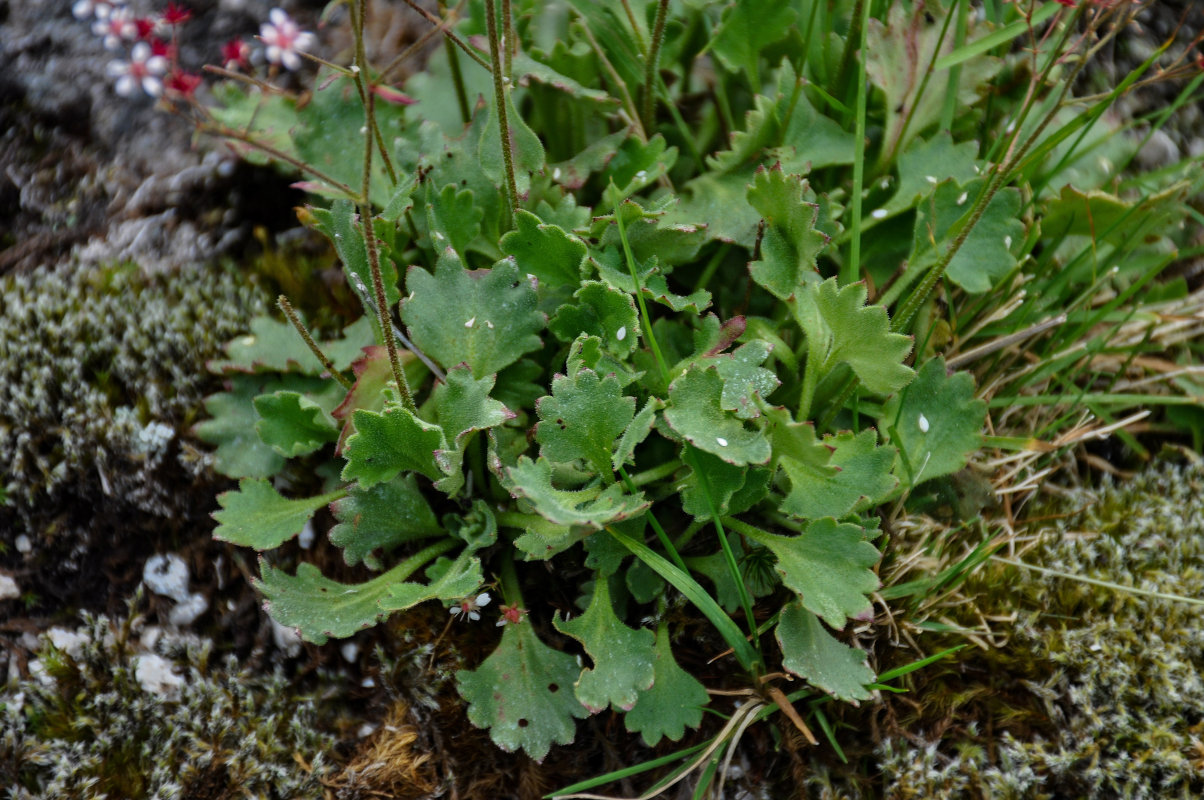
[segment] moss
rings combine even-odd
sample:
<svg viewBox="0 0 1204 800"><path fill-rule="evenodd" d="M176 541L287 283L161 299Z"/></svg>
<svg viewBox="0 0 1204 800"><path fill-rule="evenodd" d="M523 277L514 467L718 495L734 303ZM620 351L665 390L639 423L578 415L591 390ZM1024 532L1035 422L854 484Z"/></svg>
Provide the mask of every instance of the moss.
<svg viewBox="0 0 1204 800"><path fill-rule="evenodd" d="M131 642L132 623L114 627L105 617L86 618L84 643L70 654L46 642L42 650L40 675L16 684L0 695L0 783L19 799L72 797L87 800L105 797L322 798L321 780L332 775L333 766L323 754L333 747L333 738L317 730L314 700L293 695L281 673L262 678L241 672L232 656L219 666L211 661L207 643L161 640L155 649L174 663L182 680L175 692L164 696L144 690L138 679L138 659L150 657Z"/></svg>
<svg viewBox="0 0 1204 800"><path fill-rule="evenodd" d="M170 278L145 278L136 267L121 265L103 269L66 268L7 275L0 279L0 461L5 464L4 490L10 505L0 509L0 526L54 537L77 538L100 518L121 518L133 511L166 520L180 516L189 485L206 472L207 458L176 433L193 422L211 379L204 370L204 360L220 354L220 344L238 333L251 315L264 311L262 294L228 269L183 269Z"/></svg>
<svg viewBox="0 0 1204 800"><path fill-rule="evenodd" d="M990 617L1009 638L997 649L967 648L950 662L921 671L909 700L870 711L884 721L875 750L851 773L813 762L806 793L814 798L943 798L950 800L1026 798L1191 798L1204 793L1204 608L1173 599L1144 595L991 562L965 584L963 596L975 598L977 609L962 605L967 618L947 620L973 627ZM1204 590L1204 466L1160 463L1129 482L1073 492L1056 506L1032 514L1047 520L1042 528L1022 532L1017 541L1037 540L1022 561L1057 572L1139 590L1199 599ZM965 641L932 639L927 644L931 651Z"/></svg>

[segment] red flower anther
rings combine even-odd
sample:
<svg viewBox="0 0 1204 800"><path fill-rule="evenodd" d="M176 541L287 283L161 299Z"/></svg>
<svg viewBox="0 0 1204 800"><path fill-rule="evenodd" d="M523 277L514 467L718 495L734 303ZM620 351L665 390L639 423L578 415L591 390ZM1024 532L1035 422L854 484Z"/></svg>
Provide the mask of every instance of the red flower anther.
<svg viewBox="0 0 1204 800"><path fill-rule="evenodd" d="M169 2L161 17L161 22L167 25L172 26L180 25L188 21L192 16L192 11L174 2Z"/></svg>
<svg viewBox="0 0 1204 800"><path fill-rule="evenodd" d="M164 83L165 87L168 91L176 93L186 98L192 98L196 90L202 83L202 77L196 74L183 71L175 71L168 76Z"/></svg>

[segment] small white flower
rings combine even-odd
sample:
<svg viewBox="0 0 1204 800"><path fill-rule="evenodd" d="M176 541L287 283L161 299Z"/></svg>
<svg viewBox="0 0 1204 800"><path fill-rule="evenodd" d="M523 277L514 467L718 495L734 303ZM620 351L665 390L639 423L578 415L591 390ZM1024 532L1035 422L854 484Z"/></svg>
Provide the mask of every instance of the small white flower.
<svg viewBox="0 0 1204 800"><path fill-rule="evenodd" d="M464 618L471 621L476 621L480 619L480 609L487 605L491 602L491 598L488 592L484 592L473 598L466 598L450 608L449 611L453 618L459 619Z"/></svg>
<svg viewBox="0 0 1204 800"><path fill-rule="evenodd" d="M270 22L261 24L259 37L266 47L266 56L268 61L274 64L281 64L289 70L298 70L302 64L299 54L311 48L317 40L311 32L303 31L282 9L276 8L269 13Z"/></svg>
<svg viewBox="0 0 1204 800"><path fill-rule="evenodd" d="M138 28L133 14L128 8L120 7L115 7L103 16L97 13L97 21L93 23L93 33L98 36L102 36L104 41L104 47L109 50L118 50L125 42L135 40L138 35Z"/></svg>
<svg viewBox="0 0 1204 800"><path fill-rule="evenodd" d="M131 97L140 89L152 97L157 97L162 93L163 85L160 78L167 70L169 65L167 59L162 56L153 55L149 44L140 41L133 48L129 62L118 60L111 61L107 66L106 70L109 77L116 78L116 92L123 97Z"/></svg>
<svg viewBox="0 0 1204 800"><path fill-rule="evenodd" d="M106 19L115 7L119 7L121 3L117 0L77 0L72 7L72 13L77 19L84 20L93 17L100 20Z"/></svg>

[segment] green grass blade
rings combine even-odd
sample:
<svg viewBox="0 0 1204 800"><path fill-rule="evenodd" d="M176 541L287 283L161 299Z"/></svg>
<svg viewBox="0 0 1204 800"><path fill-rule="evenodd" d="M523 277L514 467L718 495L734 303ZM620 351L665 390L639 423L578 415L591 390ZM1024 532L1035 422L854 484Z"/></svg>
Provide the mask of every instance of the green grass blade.
<svg viewBox="0 0 1204 800"><path fill-rule="evenodd" d="M573 784L543 796L547 800L590 790L611 782L626 779L691 756L708 746L707 741L703 743L636 765L618 770Z"/></svg>
<svg viewBox="0 0 1204 800"><path fill-rule="evenodd" d="M837 755L841 762L847 764L848 760L843 750L836 739L833 728L827 717L818 704L812 704L812 712L825 737Z"/></svg>
<svg viewBox="0 0 1204 800"><path fill-rule="evenodd" d="M611 527L606 527L608 532L638 558L676 588L708 618L731 648L743 668L751 672L759 671L763 665L759 655L735 623L697 581L641 542L623 534Z"/></svg>
<svg viewBox="0 0 1204 800"><path fill-rule="evenodd" d="M990 34L958 48L937 60L934 66L934 70L943 70L963 63L975 57L1007 44L1019 37L1028 33L1030 26L1039 25L1055 15L1062 6L1056 2L1051 1L1046 3L1033 14L1031 23L1023 18L1018 19Z"/></svg>
<svg viewBox="0 0 1204 800"><path fill-rule="evenodd" d="M844 285L853 283L858 280L860 273L860 262L863 186L866 156L865 151L866 112L868 91L866 69L866 41L870 3L865 1L861 7L862 17L858 26L860 34L859 52L861 57L857 66L858 76L855 104L855 150L853 168L853 187L851 195L851 215L849 239L850 246L848 259L840 268L840 283ZM812 364L809 357L808 368Z"/></svg>
<svg viewBox="0 0 1204 800"><path fill-rule="evenodd" d="M993 555L992 560L1012 566L1049 575L1113 590L1118 592L1200 606L1204 606L1204 599L1142 589L1084 576L1043 567Z"/></svg>
<svg viewBox="0 0 1204 800"><path fill-rule="evenodd" d="M1153 405L1171 406L1180 405L1198 405L1204 402L1204 397L1162 395L1152 394L1101 393L1084 395L1060 394L995 397L988 401L989 408L1003 408L1013 406L1036 406L1086 402L1102 405L1125 405L1130 406Z"/></svg>
<svg viewBox="0 0 1204 800"><path fill-rule="evenodd" d="M718 537L728 570L735 584L746 619L750 631L757 631L757 625L752 609L752 602L746 583L737 563L711 492L709 477L698 467L694 448L687 444L683 448L683 458L698 477L700 487L706 500L709 512ZM753 644L760 653L760 638L754 634ZM678 567L685 567L680 562Z"/></svg>
<svg viewBox="0 0 1204 800"><path fill-rule="evenodd" d="M898 678L916 671L943 659L968 646L963 644L939 652L925 658L882 673L878 679L878 683L883 684L888 681Z"/></svg>

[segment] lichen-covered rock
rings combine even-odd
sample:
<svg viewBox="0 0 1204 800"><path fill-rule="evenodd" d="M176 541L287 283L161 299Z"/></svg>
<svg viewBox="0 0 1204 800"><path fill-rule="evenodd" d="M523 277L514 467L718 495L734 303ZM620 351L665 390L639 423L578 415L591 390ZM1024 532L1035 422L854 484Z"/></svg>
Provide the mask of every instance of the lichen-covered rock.
<svg viewBox="0 0 1204 800"><path fill-rule="evenodd" d="M153 652L141 652L131 637L131 623L115 626L103 617L87 619L82 643L67 652L47 641L40 652L40 677L19 682L0 694L0 782L9 797L24 800L124 798L322 798L321 780L333 774L333 764L326 755L335 743L332 736L319 731L317 708L311 698L297 697L281 674L264 677L241 673L232 657L219 666L211 661L208 644L161 639ZM148 664L156 664L165 692L148 679Z"/></svg>
<svg viewBox="0 0 1204 800"><path fill-rule="evenodd" d="M210 509L200 498L213 488L207 476L207 458L182 433L195 421L205 391L213 388L203 363L220 352L220 344L245 328L247 319L266 308L262 294L243 277L221 268L183 269L170 278L145 278L136 267L65 268L0 276L0 455L7 506L0 505L0 531L29 535L37 545L27 558L37 558L40 550L53 544L58 559L79 559L92 543L88 535L100 531L135 530L140 518L153 518L164 533L172 533Z"/></svg>

